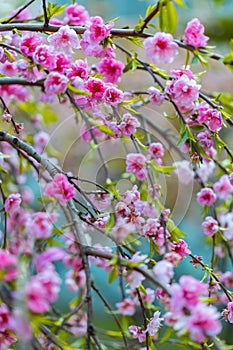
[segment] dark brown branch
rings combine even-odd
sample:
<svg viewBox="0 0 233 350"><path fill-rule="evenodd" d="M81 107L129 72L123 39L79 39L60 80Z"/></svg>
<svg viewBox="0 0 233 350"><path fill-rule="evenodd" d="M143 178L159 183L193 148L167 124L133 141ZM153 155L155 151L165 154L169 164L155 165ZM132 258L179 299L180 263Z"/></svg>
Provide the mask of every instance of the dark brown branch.
<svg viewBox="0 0 233 350"><path fill-rule="evenodd" d="M142 33L143 32L146 27L147 29L147 25L151 20L151 18L152 20L154 16L155 17L159 10L159 0L158 2L154 9L144 20L144 22L141 28L140 33Z"/></svg>
<svg viewBox="0 0 233 350"><path fill-rule="evenodd" d="M46 0L42 0L42 4L44 16L44 24L45 28L47 25L48 27L49 21L47 13L46 4Z"/></svg>

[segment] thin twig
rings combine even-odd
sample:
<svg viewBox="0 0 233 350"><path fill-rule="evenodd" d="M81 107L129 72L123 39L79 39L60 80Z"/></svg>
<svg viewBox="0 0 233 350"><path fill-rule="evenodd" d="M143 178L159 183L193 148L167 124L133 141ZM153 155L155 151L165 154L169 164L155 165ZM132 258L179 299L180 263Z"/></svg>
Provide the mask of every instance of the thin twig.
<svg viewBox="0 0 233 350"><path fill-rule="evenodd" d="M6 20L2 22L1 23L0 28L1 26L1 25L6 24L7 24L17 17L21 12L22 12L34 2L36 0L30 0L29 2L20 8L19 9L15 14Z"/></svg>
<svg viewBox="0 0 233 350"><path fill-rule="evenodd" d="M47 11L46 4L46 0L42 0L42 4L44 16L44 25L45 27L48 26L49 22Z"/></svg>

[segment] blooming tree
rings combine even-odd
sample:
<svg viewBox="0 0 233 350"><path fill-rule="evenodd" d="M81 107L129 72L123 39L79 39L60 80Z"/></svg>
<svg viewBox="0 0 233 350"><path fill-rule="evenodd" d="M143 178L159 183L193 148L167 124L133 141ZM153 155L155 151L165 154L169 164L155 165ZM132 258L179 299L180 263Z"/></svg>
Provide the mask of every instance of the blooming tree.
<svg viewBox="0 0 233 350"><path fill-rule="evenodd" d="M106 23L100 16L93 16L80 4L55 5L41 0L41 13L35 18L30 12L32 0L16 10L0 22L0 102L1 106L0 155L1 230L0 269L0 349L130 349L153 350L165 343L196 349L232 349L223 338L222 329L233 322L233 219L232 200L233 186L232 151L224 138L226 129L232 126L232 98L224 93L205 93L202 89L202 72L197 61L207 68L211 59L232 70L233 51L223 57L207 46L209 40L198 18L191 19L183 30L180 40L176 39L177 6L184 6L183 0L159 0L148 7L145 15L134 28L118 28L115 19ZM188 192L193 190L202 220L199 230L210 248L208 258L201 256L187 243L192 232L183 232L178 227L169 189L166 202L164 184L167 178L180 183L179 190L188 198ZM51 140L56 134L64 113L69 114L73 113L67 127L80 133L78 150L66 164L64 157L66 145L64 124L59 142L62 146L59 154ZM111 317L117 328L105 329L95 312L93 296L97 297ZM95 276L103 272L108 275L108 283L119 287L119 301L113 302L111 292L103 290ZM140 90L129 88L130 82L141 70L146 78L140 85ZM119 153L124 162L123 170L112 171L109 160L117 158ZM177 275L178 268L183 260L189 261L193 272ZM60 308L62 291L69 289L72 295L68 304ZM163 122L173 117L172 133L163 128ZM149 108L153 111L161 111L156 121L147 114ZM86 165L98 162L101 175ZM120 189L119 180L127 181L127 189ZM67 270L64 279L59 272L62 266ZM183 59L182 52L187 54L182 64L176 62ZM201 281L196 276L196 269L201 273ZM39 182L40 194L35 187ZM173 158L174 151L180 158Z"/></svg>

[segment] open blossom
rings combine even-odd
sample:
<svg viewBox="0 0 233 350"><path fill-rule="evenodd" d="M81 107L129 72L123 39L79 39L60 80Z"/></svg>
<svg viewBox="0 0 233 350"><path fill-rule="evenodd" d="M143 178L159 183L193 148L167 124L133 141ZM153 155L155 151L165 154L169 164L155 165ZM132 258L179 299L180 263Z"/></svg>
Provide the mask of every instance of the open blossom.
<svg viewBox="0 0 233 350"><path fill-rule="evenodd" d="M57 72L53 72L49 73L44 83L46 93L49 94L54 94L63 93L66 91L67 87L68 81L67 77Z"/></svg>
<svg viewBox="0 0 233 350"><path fill-rule="evenodd" d="M154 312L153 316L150 320L147 326L146 332L147 331L151 337L154 337L155 335L158 331L161 326L161 321L164 319L160 317L161 313L159 311L155 311L157 312Z"/></svg>
<svg viewBox="0 0 233 350"><path fill-rule="evenodd" d="M198 85L194 79L190 78L185 74L184 74L179 77L170 81L167 81L166 85L165 92L169 94L173 100L178 106L181 110L183 112L187 112L193 110L194 106L194 101L198 100L200 85Z"/></svg>
<svg viewBox="0 0 233 350"><path fill-rule="evenodd" d="M152 86L147 89L149 90L147 90L150 96L150 100L156 105L161 105L164 99L165 99L165 95L159 90L156 88Z"/></svg>
<svg viewBox="0 0 233 350"><path fill-rule="evenodd" d="M222 120L222 116L221 112L216 109L209 108L209 105L205 102L201 102L198 107L198 115L197 120L200 124L206 122L207 122L208 126L211 131L215 131L219 130L222 126L223 121Z"/></svg>
<svg viewBox="0 0 233 350"><path fill-rule="evenodd" d="M26 222L26 226L28 233L29 233L34 237L38 239L44 239L49 237L52 232L54 222L56 221L58 214L56 213L52 213L50 214L46 212L36 212L38 213L34 213L32 217Z"/></svg>
<svg viewBox="0 0 233 350"><path fill-rule="evenodd" d="M18 193L11 193L6 199L4 204L4 208L6 212L11 213L12 213L19 209L22 199L21 200L21 195Z"/></svg>
<svg viewBox="0 0 233 350"><path fill-rule="evenodd" d="M32 34L25 35L22 39L21 43L20 44L20 49L23 55L28 57L32 57L35 51L38 46L44 44L44 39L38 35L34 33L30 33Z"/></svg>
<svg viewBox="0 0 233 350"><path fill-rule="evenodd" d="M184 40L186 44L191 45L197 47L201 47L206 46L207 42L209 39L209 37L205 36L204 33L204 27L200 22L198 18L195 18L188 22L188 23L185 30L185 36Z"/></svg>
<svg viewBox="0 0 233 350"><path fill-rule="evenodd" d="M8 282L13 280L17 278L18 272L16 268L18 263L16 257L7 251L3 249L0 249L0 280L5 281L3 282Z"/></svg>
<svg viewBox="0 0 233 350"><path fill-rule="evenodd" d="M105 25L103 20L100 16L96 16L94 17L90 17L90 18L86 23L86 31L84 32L83 39L85 41L92 45L98 44L103 40L109 36L110 32L114 25L113 21Z"/></svg>
<svg viewBox="0 0 233 350"><path fill-rule="evenodd" d="M200 205L205 205L210 206L216 201L217 197L213 190L209 188L202 188L200 192L197 193L197 200Z"/></svg>
<svg viewBox="0 0 233 350"><path fill-rule="evenodd" d="M213 236L219 229L218 223L215 219L210 216L207 216L201 226L204 232L207 236Z"/></svg>
<svg viewBox="0 0 233 350"><path fill-rule="evenodd" d="M87 80L90 70L90 68L88 65L87 60L78 59L70 65L69 69L67 69L67 77L70 79L77 77L79 77L84 80Z"/></svg>
<svg viewBox="0 0 233 350"><path fill-rule="evenodd" d="M188 317L186 325L191 337L194 341L203 342L207 336L212 336L217 334L221 331L222 327L219 318L219 314L216 308L212 306L208 306L202 303L201 303L192 310L190 317Z"/></svg>
<svg viewBox="0 0 233 350"><path fill-rule="evenodd" d="M164 150L163 145L159 142L154 143L156 142L149 144L149 148L148 150L150 155L155 159L157 163L161 164L162 162L161 158L164 156Z"/></svg>
<svg viewBox="0 0 233 350"><path fill-rule="evenodd" d="M174 42L173 37L172 35L168 33L158 32L152 37L146 38L143 43L144 46L146 50L146 55L149 60L153 63L156 64L162 63L166 63L168 64L173 62L175 58L175 57L178 53L178 45Z"/></svg>
<svg viewBox="0 0 233 350"><path fill-rule="evenodd" d="M140 122L134 117L129 113L127 113L123 115L122 120L120 125L123 135L128 136L129 136L136 132L136 129L140 126Z"/></svg>
<svg viewBox="0 0 233 350"><path fill-rule="evenodd" d="M228 175L223 175L213 186L213 188L215 192L216 193L218 198L224 200L230 197L233 191L233 187L230 182Z"/></svg>
<svg viewBox="0 0 233 350"><path fill-rule="evenodd" d="M229 302L227 305L227 308L223 311L222 315L223 313L224 318L228 320L231 323L233 323L233 302Z"/></svg>
<svg viewBox="0 0 233 350"><path fill-rule="evenodd" d="M125 298L122 302L116 303L117 308L119 312L123 315L128 315L130 316L134 314L136 310L134 301L128 298Z"/></svg>
<svg viewBox="0 0 233 350"><path fill-rule="evenodd" d="M93 99L101 101L103 98L106 87L104 83L101 79L95 78L90 78L84 83L84 87L91 93L91 99Z"/></svg>
<svg viewBox="0 0 233 350"><path fill-rule="evenodd" d="M103 74L104 81L107 82L114 83L112 84L119 82L123 72L124 66L124 64L120 61L118 61L113 58L103 58L103 60L96 64L96 67L99 73Z"/></svg>
<svg viewBox="0 0 233 350"><path fill-rule="evenodd" d="M54 69L56 65L55 58L55 56L51 51L50 47L48 45L42 44L44 45L39 45L37 46L35 51L33 54L33 58L34 62L44 67L50 71Z"/></svg>
<svg viewBox="0 0 233 350"><path fill-rule="evenodd" d="M103 100L106 104L113 105L113 106L118 104L122 102L123 98L123 92L119 89L112 85L113 86L107 86L109 85L108 83L104 92L103 99Z"/></svg>
<svg viewBox="0 0 233 350"><path fill-rule="evenodd" d="M56 174L54 177L52 182L46 185L45 189L44 194L57 199L60 204L63 205L65 204L75 196L75 192L74 185L70 184L67 178L64 174Z"/></svg>
<svg viewBox="0 0 233 350"><path fill-rule="evenodd" d="M79 5L75 3L75 4L70 5L66 8L65 13L66 14L65 19L64 19L66 23L79 26L80 25L84 25L87 20L89 19L89 15L88 12L84 6L80 5Z"/></svg>
<svg viewBox="0 0 233 350"><path fill-rule="evenodd" d="M69 54L73 53L72 52L72 48L78 49L80 48L80 44L78 36L74 30L70 28L67 24L66 26L62 26L56 33L50 35L48 38L50 45L54 51L62 51L62 50Z"/></svg>
<svg viewBox="0 0 233 350"><path fill-rule="evenodd" d="M194 177L194 173L190 167L190 162L186 160L182 160L184 161L180 161L173 163L173 166L175 166L178 168L173 171L178 175L178 178L179 182L186 185L190 183L192 181Z"/></svg>
<svg viewBox="0 0 233 350"><path fill-rule="evenodd" d="M165 283L169 283L171 280L174 274L174 272L173 268L174 268L173 264L168 261L164 260L162 260L156 263L156 264L153 268L153 272L157 278Z"/></svg>
<svg viewBox="0 0 233 350"><path fill-rule="evenodd" d="M51 247L42 253L37 255L35 259L35 265L38 272L39 272L46 268L51 262L61 260L65 257L66 254L65 251L57 247Z"/></svg>
<svg viewBox="0 0 233 350"><path fill-rule="evenodd" d="M139 327L132 325L133 326L129 326L129 328L128 328L130 332L133 339L138 339L139 343L141 343L145 341L146 339L146 332Z"/></svg>
<svg viewBox="0 0 233 350"><path fill-rule="evenodd" d="M144 155L135 153L131 153L127 155L126 163L127 165L126 170L127 172L131 172L136 175L137 178L142 181L146 179L147 178L146 159Z"/></svg>

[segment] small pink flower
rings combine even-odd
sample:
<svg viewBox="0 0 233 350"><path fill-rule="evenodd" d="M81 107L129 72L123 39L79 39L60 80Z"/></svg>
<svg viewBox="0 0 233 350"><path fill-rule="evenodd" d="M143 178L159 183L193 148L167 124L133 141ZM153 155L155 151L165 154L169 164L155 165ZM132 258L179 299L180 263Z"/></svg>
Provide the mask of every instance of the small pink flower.
<svg viewBox="0 0 233 350"><path fill-rule="evenodd" d="M213 138L212 140L210 134L207 130L202 132L201 132L197 134L197 136L198 140L199 140L205 149L207 149L211 148L214 144Z"/></svg>
<svg viewBox="0 0 233 350"><path fill-rule="evenodd" d="M174 273L174 266L170 262L165 260L162 260L156 263L156 264L153 268L153 272L157 278L167 284L170 282L173 277Z"/></svg>
<svg viewBox="0 0 233 350"><path fill-rule="evenodd" d="M164 150L163 145L159 142L155 143L151 143L149 146L149 150L148 148L149 153L153 158L157 160L157 159L161 159L164 155Z"/></svg>
<svg viewBox="0 0 233 350"><path fill-rule="evenodd" d="M139 327L132 325L133 326L129 326L128 328L131 334L133 339L138 339L139 343L141 343L145 341L146 339L146 332Z"/></svg>
<svg viewBox="0 0 233 350"><path fill-rule="evenodd" d="M228 175L223 175L213 186L213 188L219 199L224 200L230 197L233 191L233 187L230 182L229 179Z"/></svg>
<svg viewBox="0 0 233 350"><path fill-rule="evenodd" d="M107 86L104 93L103 98L103 100L106 104L113 105L113 106L118 104L122 102L123 98L123 92L119 89L113 86Z"/></svg>
<svg viewBox="0 0 233 350"><path fill-rule="evenodd" d="M11 62L7 61L5 62L1 65L0 66L0 73L7 76L12 77L16 76L17 74L17 63L15 62Z"/></svg>
<svg viewBox="0 0 233 350"><path fill-rule="evenodd" d="M205 205L210 206L216 201L217 197L213 190L209 188L202 188L200 192L197 193L197 200L200 205Z"/></svg>
<svg viewBox="0 0 233 350"><path fill-rule="evenodd" d="M128 136L130 136L137 131L135 130L140 126L140 122L134 117L130 115L132 114L127 113L125 114L124 114L120 125L123 135Z"/></svg>
<svg viewBox="0 0 233 350"><path fill-rule="evenodd" d="M47 249L47 250L40 254L36 256L35 261L35 265L38 272L40 272L48 266L51 262L61 260L65 257L66 254L65 251L57 247L51 247Z"/></svg>
<svg viewBox="0 0 233 350"><path fill-rule="evenodd" d="M183 112L187 112L194 109L194 101L198 100L200 85L198 85L194 79L190 79L186 74L182 74L181 77L174 79L176 80L167 81L165 91L170 95L173 100Z"/></svg>
<svg viewBox="0 0 233 350"><path fill-rule="evenodd" d="M226 311L222 313L224 313L224 316L226 316L226 319L231 323L233 323L233 302L229 302L227 305L227 309L223 311Z"/></svg>
<svg viewBox="0 0 233 350"><path fill-rule="evenodd" d="M207 216L201 226L204 232L207 236L213 236L219 229L218 222L210 216Z"/></svg>
<svg viewBox="0 0 233 350"><path fill-rule="evenodd" d="M67 77L57 72L53 72L49 73L44 83L46 93L49 94L54 94L63 93L66 91L67 87L68 81Z"/></svg>
<svg viewBox="0 0 233 350"><path fill-rule="evenodd" d="M63 52L58 52L60 53L56 53L55 58L55 66L54 71L58 72L62 74L66 74L68 69L70 68L72 58L70 57L72 56L68 56Z"/></svg>
<svg viewBox="0 0 233 350"><path fill-rule="evenodd" d="M94 17L90 17L90 18L86 23L86 31L84 32L83 39L85 41L92 45L98 44L103 40L109 36L110 32L114 25L113 21L105 25L103 20L100 16L96 16Z"/></svg>
<svg viewBox="0 0 233 350"><path fill-rule="evenodd" d="M13 193L9 195L5 201L4 206L5 211L9 213L12 213L18 210L20 206L22 199L21 200L21 195L18 193Z"/></svg>
<svg viewBox="0 0 233 350"><path fill-rule="evenodd" d="M96 64L96 67L99 73L103 74L104 81L106 82L115 83L119 82L123 72L124 66L124 64L120 61L118 61L113 58L104 58L103 60Z"/></svg>
<svg viewBox="0 0 233 350"><path fill-rule="evenodd" d="M146 55L147 57L152 63L157 64L162 63L166 63L168 64L173 62L175 58L175 57L178 53L178 45L174 42L173 37L171 34L161 32L157 32L153 37L146 38L143 43L146 50Z"/></svg>
<svg viewBox="0 0 233 350"><path fill-rule="evenodd" d="M159 311L155 311L157 312L154 312L153 316L150 320L147 326L146 332L147 331L151 337L154 337L158 331L161 326L161 321L164 319L160 317L161 313Z"/></svg>
<svg viewBox="0 0 233 350"><path fill-rule="evenodd" d="M97 78L90 78L84 83L84 87L91 93L91 97L89 98L101 101L103 98L106 88L106 87L103 81Z"/></svg>
<svg viewBox="0 0 233 350"><path fill-rule="evenodd" d="M37 47L38 46L44 44L44 39L42 38L38 35L34 33L30 33L32 34L25 35L22 39L20 46L20 49L23 55L27 57L32 57Z"/></svg>
<svg viewBox="0 0 233 350"><path fill-rule="evenodd" d="M47 299L47 295L46 291L43 287L43 285L41 281L36 277L35 277L31 279L31 281L26 285L25 292L28 309L34 313L43 313L48 311L50 307L49 303Z"/></svg>
<svg viewBox="0 0 233 350"><path fill-rule="evenodd" d="M68 24L80 26L78 25L84 25L87 20L89 19L89 15L87 11L84 6L80 5L76 4L69 5L66 9L65 12L66 13L65 20Z"/></svg>
<svg viewBox="0 0 233 350"><path fill-rule="evenodd" d="M181 258L182 259L187 256L191 253L190 249L188 249L188 245L187 244L184 240L180 239L176 242L173 242L171 248L172 251L178 254Z"/></svg>
<svg viewBox="0 0 233 350"><path fill-rule="evenodd" d="M174 173L178 175L178 179L180 183L187 185L188 184L192 181L194 177L194 173L191 169L190 166L190 162L186 160L181 160L183 161L180 161L173 163L173 166L176 166L177 169L174 170Z"/></svg>
<svg viewBox="0 0 233 350"><path fill-rule="evenodd" d="M126 166L127 164L126 170L127 172L131 172L136 175L137 178L142 181L146 179L148 174L147 175L146 163L146 159L144 155L135 153L131 153L127 155L126 162Z"/></svg>
<svg viewBox="0 0 233 350"><path fill-rule="evenodd" d="M221 331L222 327L220 322L218 318L220 316L215 307L211 306L207 306L201 302L198 306L193 309L191 314L188 318L186 322L187 328L189 330L191 339L198 342L203 342L207 336L212 336L217 334Z"/></svg>
<svg viewBox="0 0 233 350"><path fill-rule="evenodd" d="M72 63L70 67L67 71L67 77L70 79L77 77L79 77L84 80L87 80L89 75L90 69L86 60L82 60L81 59L77 60L73 63Z"/></svg>
<svg viewBox="0 0 233 350"><path fill-rule="evenodd" d="M117 308L121 315L127 315L132 316L135 312L135 305L134 301L128 298L125 298L122 302L116 303Z"/></svg>
<svg viewBox="0 0 233 350"><path fill-rule="evenodd" d="M195 18L188 22L188 23L185 30L185 37L184 39L186 44L191 45L197 47L201 47L206 46L207 42L209 39L209 37L205 36L204 33L204 27L200 22L198 18Z"/></svg>
<svg viewBox="0 0 233 350"><path fill-rule="evenodd" d="M32 218L30 218L26 224L27 231L34 237L38 239L43 239L47 238L51 235L53 227L53 225L57 218L58 214L56 213L52 213L50 214L46 212L37 212L33 214Z"/></svg>
<svg viewBox="0 0 233 350"><path fill-rule="evenodd" d="M45 189L44 194L57 199L60 204L63 205L65 204L75 196L75 190L74 185L70 184L67 178L64 174L56 174L54 177L52 182L46 185Z"/></svg>
<svg viewBox="0 0 233 350"><path fill-rule="evenodd" d="M60 28L56 33L52 34L48 37L48 40L51 46L54 51L60 51L64 50L66 53L71 54L72 52L72 48L78 49L80 48L80 44L78 36L74 30L72 29L67 25L60 27Z"/></svg>
<svg viewBox="0 0 233 350"><path fill-rule="evenodd" d="M48 45L42 44L44 45L39 45L37 46L35 51L33 54L33 58L34 62L44 67L50 71L54 69L56 65L55 55L50 51L50 47Z"/></svg>
<svg viewBox="0 0 233 350"><path fill-rule="evenodd" d="M156 88L152 86L147 89L149 90L147 90L150 96L150 100L156 105L161 105L165 98L165 96L161 91Z"/></svg>
<svg viewBox="0 0 233 350"><path fill-rule="evenodd" d="M34 145L37 150L41 153L42 153L44 148L48 142L50 138L50 136L47 132L43 131L39 131L38 133L34 135Z"/></svg>

